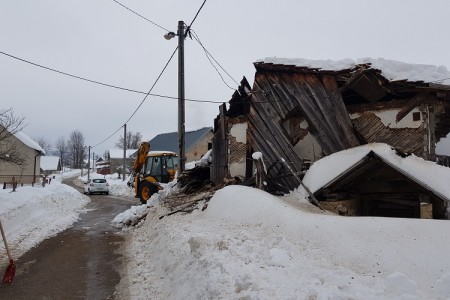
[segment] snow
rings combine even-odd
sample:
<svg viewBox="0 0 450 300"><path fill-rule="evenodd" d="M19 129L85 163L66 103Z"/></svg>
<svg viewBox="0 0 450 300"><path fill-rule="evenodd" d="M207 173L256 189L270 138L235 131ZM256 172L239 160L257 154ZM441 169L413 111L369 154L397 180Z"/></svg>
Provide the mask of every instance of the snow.
<svg viewBox="0 0 450 300"><path fill-rule="evenodd" d="M395 150L386 144L380 143L372 143L338 152L323 158L313 164L304 177L303 182L313 193L340 175L359 162L371 151L377 155L385 162L401 172L409 176L423 186L432 190L444 199L450 200L450 186L447 181L450 177L450 168L441 166L413 155L403 158L396 154ZM298 189L302 194L302 187Z"/></svg>
<svg viewBox="0 0 450 300"><path fill-rule="evenodd" d="M169 211L161 204L166 196L178 190L175 181L151 198L146 205L136 205L115 217L111 225L124 229L121 234L127 235L122 251L124 264L117 292L120 299L443 299L450 299L450 242L450 222L445 220L407 219L372 217L344 217L321 211L306 201L300 190L283 197L277 197L260 190L243 186L228 186L217 191L208 204L203 202L191 214L177 213L168 216ZM0 215L16 257L46 236L53 235L75 222L89 198L62 184L59 179L44 187L20 187L14 194L10 189L0 191ZM372 144L366 149L358 147L329 156L315 163L305 177L310 187L318 188L365 155L369 149L390 163L395 161L405 172L414 169L417 174L427 174L431 178L425 183L449 195L443 181L432 183L439 176L449 176L440 167L414 157L398 158L388 145ZM105 176L117 195L127 195L131 189L116 174ZM139 221L135 228L126 226L129 220ZM81 182L86 179L86 174L76 181ZM328 171L319 173L326 165ZM140 220L148 212L147 218Z"/></svg>
<svg viewBox="0 0 450 300"><path fill-rule="evenodd" d="M124 152L123 149L110 149L109 152L110 158L115 159L123 159ZM128 158L132 155L138 151L138 149L127 149L126 152L126 157Z"/></svg>
<svg viewBox="0 0 450 300"><path fill-rule="evenodd" d="M59 164L60 158L57 156L42 156L40 160L40 168L45 171L49 170L50 171L56 171L58 167L58 162Z"/></svg>
<svg viewBox="0 0 450 300"><path fill-rule="evenodd" d="M261 159L262 159L262 153L260 152L254 152L252 155L252 159L256 160Z"/></svg>
<svg viewBox="0 0 450 300"><path fill-rule="evenodd" d="M126 271L121 283L123 296L130 299L351 299L445 299L449 298L450 262L447 258L450 250L450 225L449 221L366 217L354 218L322 213L310 204L299 204L299 194L294 193L285 197L276 197L256 189L240 186L229 186L217 192L204 212L198 210L191 214L176 214L159 219L167 213L160 205L150 208L146 221L139 227L129 232L131 236L125 250L126 262Z"/></svg>
<svg viewBox="0 0 450 300"><path fill-rule="evenodd" d="M45 151L40 147L38 143L37 143L29 137L24 133L21 131L19 131L15 133L14 136L18 139L24 144L29 147L38 151L39 151L45 155Z"/></svg>
<svg viewBox="0 0 450 300"><path fill-rule="evenodd" d="M268 58L256 60L259 62L270 63L275 64L288 65L333 71L337 71L354 68L357 64L371 64L372 68L381 70L384 77L390 80L396 81L397 80L420 81L431 83L437 83L446 85L450 85L450 73L444 65L439 66L420 64L413 64L381 58L361 58L354 60L349 58L341 60L313 60L301 58L289 58L267 57Z"/></svg>
<svg viewBox="0 0 450 300"><path fill-rule="evenodd" d="M61 183L62 178L78 175L80 170L59 175L43 188L41 185L17 187L17 190L13 193L11 188L0 190L0 219L3 225L9 246L15 259L45 239L52 236L70 227L73 223L77 221L79 214L85 211L84 207L89 202L89 198L81 194L76 190ZM7 261L3 243L1 243L0 248L1 257L0 264L2 267Z"/></svg>

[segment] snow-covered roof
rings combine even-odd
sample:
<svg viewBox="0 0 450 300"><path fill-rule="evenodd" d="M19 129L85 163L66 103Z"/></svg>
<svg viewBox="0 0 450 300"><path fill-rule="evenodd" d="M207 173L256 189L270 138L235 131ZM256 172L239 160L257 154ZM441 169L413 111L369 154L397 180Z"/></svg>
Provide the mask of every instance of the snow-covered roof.
<svg viewBox="0 0 450 300"><path fill-rule="evenodd" d="M14 136L18 139L24 144L29 147L38 151L42 152L42 154L45 154L45 152L39 144L37 143L29 137L24 133L21 131L19 131L15 133Z"/></svg>
<svg viewBox="0 0 450 300"><path fill-rule="evenodd" d="M123 149L110 149L109 152L110 158L113 159L123 159L124 152ZM127 149L126 152L126 158L128 158L137 151L139 150L137 149Z"/></svg>
<svg viewBox="0 0 450 300"><path fill-rule="evenodd" d="M328 71L338 71L355 68L357 65L370 64L372 68L380 70L383 76L390 80L424 81L430 83L437 83L446 85L450 85L450 73L444 65L439 66L420 64L413 64L381 58L361 58L354 60L349 58L341 60L315 60L300 58L289 58L267 57L267 58L258 60L257 62L303 67Z"/></svg>
<svg viewBox="0 0 450 300"><path fill-rule="evenodd" d="M40 160L40 168L45 171L51 171L58 170L58 167L60 159L58 156L42 156Z"/></svg>
<svg viewBox="0 0 450 300"><path fill-rule="evenodd" d="M321 159L314 163L304 176L303 183L314 193L331 182L338 177L346 172L359 163L372 151L384 162L410 178L419 184L434 192L442 198L450 202L450 187L448 180L450 177L450 168L441 166L413 155L405 157L398 156L395 151L391 146L381 143L372 143L345 150L332 154Z"/></svg>

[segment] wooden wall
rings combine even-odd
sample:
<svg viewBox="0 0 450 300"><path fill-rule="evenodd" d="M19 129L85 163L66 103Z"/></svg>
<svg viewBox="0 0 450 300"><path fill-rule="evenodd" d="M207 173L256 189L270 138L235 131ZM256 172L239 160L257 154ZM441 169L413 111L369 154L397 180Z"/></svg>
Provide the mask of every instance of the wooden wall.
<svg viewBox="0 0 450 300"><path fill-rule="evenodd" d="M342 99L336 82L332 76L327 75L288 73L265 71L258 71L255 76L255 80L250 101L251 105L248 117L249 125L249 142L254 151L262 151L264 160L269 169L269 177L277 178L279 184L291 190L296 188L299 184L298 178L294 176L284 176L291 172L282 161L286 162L296 174L300 176L303 166L303 158L298 155L294 149L292 134L282 124L291 118L301 116L307 121L309 130L315 137L325 155L356 146L360 143L353 129L349 116Z"/></svg>

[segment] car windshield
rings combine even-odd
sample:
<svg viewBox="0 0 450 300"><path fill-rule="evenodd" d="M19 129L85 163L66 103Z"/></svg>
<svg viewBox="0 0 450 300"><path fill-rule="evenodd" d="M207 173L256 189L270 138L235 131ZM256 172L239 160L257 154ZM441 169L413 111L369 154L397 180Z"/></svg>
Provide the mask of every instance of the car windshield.
<svg viewBox="0 0 450 300"><path fill-rule="evenodd" d="M93 181L92 179L93 183L105 183L106 181L106 179L93 179Z"/></svg>

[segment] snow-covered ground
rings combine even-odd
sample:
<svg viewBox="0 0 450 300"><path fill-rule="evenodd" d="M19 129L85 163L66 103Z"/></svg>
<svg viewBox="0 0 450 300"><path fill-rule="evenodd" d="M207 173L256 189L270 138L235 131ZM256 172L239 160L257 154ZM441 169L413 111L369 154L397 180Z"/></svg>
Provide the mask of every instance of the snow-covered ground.
<svg viewBox="0 0 450 300"><path fill-rule="evenodd" d="M70 227L78 218L80 213L85 211L84 207L89 203L89 198L81 194L76 190L66 185L61 183L62 179L80 175L80 170L76 170L57 175L51 181L51 183L43 187L37 183L33 188L31 185L19 187L13 192L11 187L0 190L0 219L3 225L9 246L15 259L43 240L56 234ZM0 265L3 266L7 263L6 251L2 241L0 244Z"/></svg>
<svg viewBox="0 0 450 300"><path fill-rule="evenodd" d="M443 220L430 220L363 217L344 217L323 213L310 204L299 200L299 195L295 193L284 197L276 197L256 189L238 186L229 186L217 192L204 212L198 210L190 214L176 214L159 219L168 212L158 205L151 208L146 220L140 227L130 231L125 251L126 269L123 273L121 292L124 298L137 299L450 299L450 261L447 257L450 252L450 222Z"/></svg>
<svg viewBox="0 0 450 300"><path fill-rule="evenodd" d="M31 185L19 186L14 193L9 185L7 189L0 189L0 216L7 238L9 246L15 259L45 239L55 235L60 232L72 226L72 224L78 220L80 214L86 212L85 206L90 202L89 197L82 194L73 188L61 183L62 180L68 178L75 178L75 182L82 186L82 181L87 179L86 171L81 178L81 170L73 170L57 175L44 187L37 183L33 188ZM132 196L132 190L127 186L125 182L118 178L117 174L106 176L111 186L110 192L113 195ZM5 266L8 262L3 242L0 242L0 267ZM90 174L96 178L104 175Z"/></svg>
<svg viewBox="0 0 450 300"><path fill-rule="evenodd" d="M147 219L134 228L122 227L127 239L123 251L124 268L121 273L122 279L118 289L120 299L450 299L450 222L446 220L431 220L364 217L343 217L321 211L306 201L301 192L294 192L287 196L277 197L256 189L240 186L230 186L218 191L210 201L206 210L199 209L189 214L178 213L168 216L168 211L158 202L177 187L169 184L164 191L153 196L147 205L135 206L115 218L113 224L120 228L125 221L149 212ZM39 240L29 235L51 235L74 222L88 201L87 197L60 183L54 181L45 187L20 187L16 193L6 190L0 192L0 213L13 247L28 247ZM115 195L131 193L125 182L113 175L107 178ZM57 219L61 223L47 232L39 232L52 226L29 227L30 223L37 224L50 224ZM25 234L17 234L23 226ZM30 242L22 242L27 235Z"/></svg>

